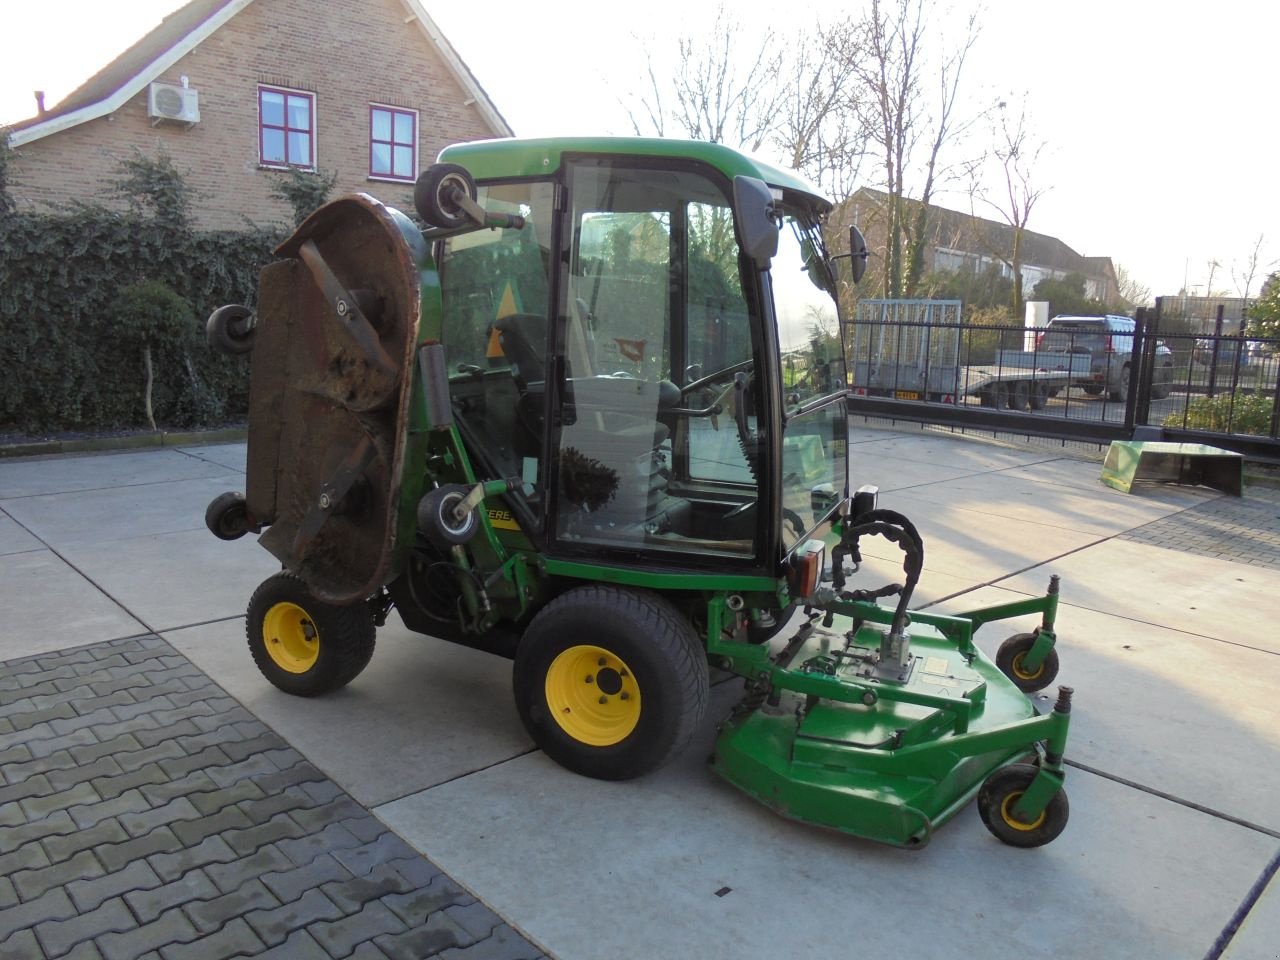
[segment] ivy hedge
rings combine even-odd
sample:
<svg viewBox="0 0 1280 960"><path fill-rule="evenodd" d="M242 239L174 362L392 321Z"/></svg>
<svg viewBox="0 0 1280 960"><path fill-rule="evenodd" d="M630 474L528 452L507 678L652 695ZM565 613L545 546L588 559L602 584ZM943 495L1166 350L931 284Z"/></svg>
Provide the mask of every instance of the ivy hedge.
<svg viewBox="0 0 1280 960"><path fill-rule="evenodd" d="M287 229L250 226L238 231L199 231L191 223L192 193L168 157L136 156L122 163L116 189L129 203L125 211L81 202L37 213L15 208L0 176L0 432L31 434L149 427L145 388L150 381L155 421L161 428L220 425L242 421L247 413L248 365L244 358L229 359L213 353L204 342L204 320L215 307L231 302L253 303L259 274ZM176 320L161 325L139 313L137 290L143 284ZM7 147L0 141L0 174L5 171ZM154 377L145 369L149 357Z"/></svg>

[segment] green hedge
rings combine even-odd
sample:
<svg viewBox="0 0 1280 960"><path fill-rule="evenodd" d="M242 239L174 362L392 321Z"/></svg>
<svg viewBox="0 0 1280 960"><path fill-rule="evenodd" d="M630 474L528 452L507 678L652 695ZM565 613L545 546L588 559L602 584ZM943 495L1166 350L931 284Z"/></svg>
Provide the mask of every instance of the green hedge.
<svg viewBox="0 0 1280 960"><path fill-rule="evenodd" d="M242 421L247 411L248 363L212 354L203 339L204 320L215 307L228 302L253 303L259 273L285 230L248 227L242 231L202 232L191 228L188 214L191 198L181 177L166 158L150 159L138 156L121 165L120 193L131 201L128 212L82 203L46 212L17 211L0 202L0 432L40 433L146 427L144 346L149 344L155 372L154 405L157 423L164 427L208 426ZM141 339L119 310L125 290L146 281L161 282L191 307L184 329Z"/></svg>

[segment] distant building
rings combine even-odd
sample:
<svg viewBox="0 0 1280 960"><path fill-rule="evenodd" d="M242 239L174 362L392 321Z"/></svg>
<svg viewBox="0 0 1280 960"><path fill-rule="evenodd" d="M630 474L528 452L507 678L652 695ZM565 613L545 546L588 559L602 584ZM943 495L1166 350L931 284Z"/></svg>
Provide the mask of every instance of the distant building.
<svg viewBox="0 0 1280 960"><path fill-rule="evenodd" d="M925 251L925 271L982 272L995 263L1003 276L1012 277L1007 261L1012 259L1014 229L1007 224L930 204ZM1074 272L1085 276L1085 295L1117 309L1122 306L1114 265L1109 257L1085 257L1059 239L1024 229L1021 246L1021 271L1025 296L1029 297L1036 283L1045 278L1061 279ZM882 262L887 244L887 220L889 195L879 190L860 188L842 206L841 221L856 223L865 235L873 258ZM914 220L920 206L919 201L907 199L905 212L908 223Z"/></svg>
<svg viewBox="0 0 1280 960"><path fill-rule="evenodd" d="M412 183L443 147L451 142L511 135L512 131L418 0L351 0L337 4L300 0L191 0L57 105L11 127L13 195L21 205L78 200L107 200L120 161L138 150L151 157L164 149L200 196L195 211L200 227L241 228L246 217L260 223L291 221L292 210L269 192L282 171L293 168L339 174L333 195L363 191L402 209L412 210ZM57 35L49 32L52 57Z"/></svg>
<svg viewBox="0 0 1280 960"><path fill-rule="evenodd" d="M1179 323L1183 329L1193 333L1215 333L1218 309L1222 308L1222 334L1234 335L1245 331L1246 308L1254 301L1236 297L1203 297L1181 294L1158 297L1162 323Z"/></svg>

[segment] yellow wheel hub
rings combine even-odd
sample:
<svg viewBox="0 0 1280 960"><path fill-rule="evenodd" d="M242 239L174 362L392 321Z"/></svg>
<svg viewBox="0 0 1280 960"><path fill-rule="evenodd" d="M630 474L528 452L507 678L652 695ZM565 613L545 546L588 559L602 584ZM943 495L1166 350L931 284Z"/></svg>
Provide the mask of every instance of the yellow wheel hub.
<svg viewBox="0 0 1280 960"><path fill-rule="evenodd" d="M1025 681L1037 679L1043 672L1044 668L1043 662L1040 667L1033 671L1030 671L1023 668L1025 653L1019 653L1011 660L1011 668L1014 674L1017 678Z"/></svg>
<svg viewBox="0 0 1280 960"><path fill-rule="evenodd" d="M1019 798L1023 795L1023 791L1016 791L1007 795L1002 802L1000 812L1005 823L1010 827L1018 831L1029 832L1038 828L1046 821L1047 811L1042 811L1036 819L1028 824L1016 819L1013 814L1013 809Z"/></svg>
<svg viewBox="0 0 1280 960"><path fill-rule="evenodd" d="M545 695L550 712L562 730L572 738L586 745L604 747L619 743L634 731L641 713L641 695L634 676L624 661L606 649L592 645L576 645L562 652L552 661L545 678Z"/></svg>
<svg viewBox="0 0 1280 960"><path fill-rule="evenodd" d="M276 665L288 672L298 674L305 673L315 665L319 651L319 638L317 629L309 616L303 608L291 602L280 602L269 608L263 619L262 630L266 651Z"/></svg>

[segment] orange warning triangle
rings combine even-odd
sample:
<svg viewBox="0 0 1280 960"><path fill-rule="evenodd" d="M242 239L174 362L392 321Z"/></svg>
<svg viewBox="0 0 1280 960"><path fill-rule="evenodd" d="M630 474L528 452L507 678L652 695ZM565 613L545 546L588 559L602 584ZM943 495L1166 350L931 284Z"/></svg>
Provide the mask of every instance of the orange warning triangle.
<svg viewBox="0 0 1280 960"><path fill-rule="evenodd" d="M506 285L498 307L495 319L502 319L520 311L517 305L512 284L508 281Z"/></svg>
<svg viewBox="0 0 1280 960"><path fill-rule="evenodd" d="M495 326L490 328L488 343L486 349L486 359L492 359L501 358L505 356L500 343L499 332Z"/></svg>

